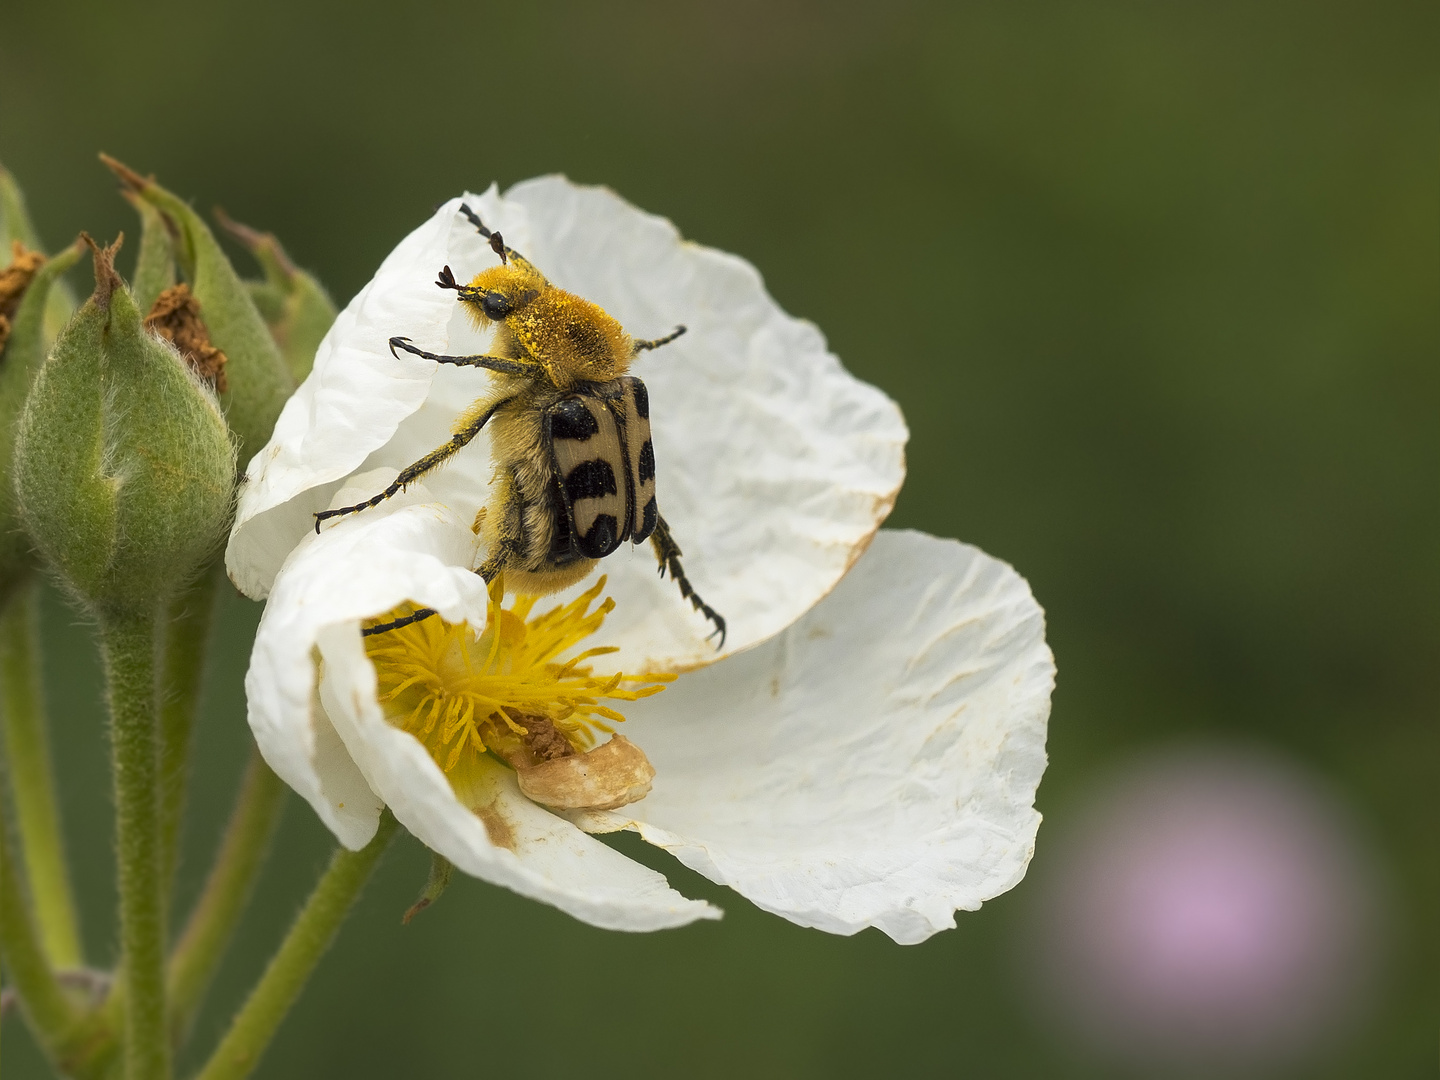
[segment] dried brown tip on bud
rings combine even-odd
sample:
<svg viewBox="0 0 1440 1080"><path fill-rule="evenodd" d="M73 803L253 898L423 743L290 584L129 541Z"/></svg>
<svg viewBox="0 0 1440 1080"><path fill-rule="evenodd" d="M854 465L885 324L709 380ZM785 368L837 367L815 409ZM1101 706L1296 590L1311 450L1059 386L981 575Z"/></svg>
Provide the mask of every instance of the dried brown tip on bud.
<svg viewBox="0 0 1440 1080"><path fill-rule="evenodd" d="M273 256L280 269L288 276L294 276L299 270L289 258L274 234L261 231L232 219L222 207L216 206L213 210L213 215L217 223L251 253L257 255L263 251Z"/></svg>
<svg viewBox="0 0 1440 1080"><path fill-rule="evenodd" d="M187 285L182 283L163 290L144 321L145 327L175 345L190 368L218 392L223 393L229 389L225 370L228 357L211 343L208 331L200 315L200 306Z"/></svg>
<svg viewBox="0 0 1440 1080"><path fill-rule="evenodd" d="M24 295L36 273L46 260L40 252L27 250L18 239L12 242L12 258L8 266L0 270L0 351L4 348L12 327L12 321Z"/></svg>
<svg viewBox="0 0 1440 1080"><path fill-rule="evenodd" d="M98 155L101 162L109 168L123 184L135 191L142 191L154 183L153 177L149 178L144 177L109 155L103 152Z"/></svg>
<svg viewBox="0 0 1440 1080"><path fill-rule="evenodd" d="M118 233L115 241L108 247L100 247L87 232L82 232L79 237L91 249L94 268L95 288L92 298L99 308L108 308L110 297L116 289L123 287L123 281L114 268L114 260L123 243L124 233Z"/></svg>
<svg viewBox="0 0 1440 1080"><path fill-rule="evenodd" d="M611 810L638 801L649 792L656 772L641 749L622 736L614 735L609 742L586 753L559 757L528 768L521 767L516 770L521 792L536 803L564 810Z"/></svg>

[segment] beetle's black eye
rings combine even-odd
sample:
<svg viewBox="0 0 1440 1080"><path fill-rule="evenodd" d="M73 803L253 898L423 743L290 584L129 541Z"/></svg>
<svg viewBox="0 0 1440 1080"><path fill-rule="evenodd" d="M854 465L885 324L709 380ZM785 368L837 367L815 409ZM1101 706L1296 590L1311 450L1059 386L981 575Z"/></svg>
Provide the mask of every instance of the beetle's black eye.
<svg viewBox="0 0 1440 1080"><path fill-rule="evenodd" d="M500 320L510 313L512 309L508 300L499 293L489 292L484 295L481 304L483 310L486 316L493 320Z"/></svg>

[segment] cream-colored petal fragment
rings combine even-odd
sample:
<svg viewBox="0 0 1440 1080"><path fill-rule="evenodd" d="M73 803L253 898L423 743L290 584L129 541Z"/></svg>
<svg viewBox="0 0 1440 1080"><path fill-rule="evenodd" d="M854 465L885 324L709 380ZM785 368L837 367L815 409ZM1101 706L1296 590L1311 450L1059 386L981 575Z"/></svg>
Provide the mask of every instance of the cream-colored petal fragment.
<svg viewBox="0 0 1440 1080"><path fill-rule="evenodd" d="M649 389L659 508L684 554L684 568L699 594L728 621L727 653L744 649L789 626L835 586L887 515L903 480L906 427L897 406L884 393L848 374L813 324L786 314L767 293L755 267L739 257L684 241L671 222L639 210L606 188L582 187L554 175L517 184L498 201L506 240L535 262L557 286L599 302L637 338L657 338L683 323L689 331L674 343L641 355L633 369ZM709 663L718 658L711 626L680 597L674 582L659 578L651 548L625 546L602 563L618 606L607 623L607 640L624 647L616 662L627 670L667 670Z"/></svg>
<svg viewBox="0 0 1440 1080"><path fill-rule="evenodd" d="M651 794L623 811L576 815L589 830L632 827L692 868L739 891L759 906L802 924L845 935L873 925L901 943L916 943L954 924L953 912L972 909L1020 881L1031 856L1040 817L1032 804L1046 761L1044 745L1054 671L1040 608L1015 570L969 546L916 533L882 531L867 554L824 602L787 632L747 654L681 678L662 695L627 707L627 735L646 750L658 773Z"/></svg>
<svg viewBox="0 0 1440 1080"><path fill-rule="evenodd" d="M236 518L226 555L228 573L241 591L255 599L267 597L276 573L292 549L313 527L312 513L327 506L338 482L362 467L368 456L392 440L403 420L425 405L438 365L403 352L393 355L387 343L392 336L438 334L427 347L444 349L443 330L454 306L453 294L435 287L435 276L449 255L457 198L404 239L339 316L319 347L312 370L282 411L271 439L249 462L240 485Z"/></svg>
<svg viewBox="0 0 1440 1080"><path fill-rule="evenodd" d="M512 771L484 756L463 779L464 802L418 740L386 722L376 701L376 677L355 626L332 626L321 632L320 646L326 663L321 693L326 709L360 770L398 818L419 839L467 873L552 905L583 921L607 929L634 931L659 930L721 915L718 910L701 901L690 900L669 888L663 876L629 859L522 796Z"/></svg>
<svg viewBox="0 0 1440 1080"><path fill-rule="evenodd" d="M379 615L412 598L431 606L453 621L485 619L486 599L483 582L461 565L471 558L474 539L467 526L432 504L395 505L350 518L299 546L277 579L256 635L246 682L249 722L263 756L277 774L305 798L342 843L356 850L373 837L382 803L355 764L317 699L317 639L323 628L339 624L358 629L359 620ZM408 499L424 499L425 491L417 485Z"/></svg>
<svg viewBox="0 0 1440 1080"><path fill-rule="evenodd" d="M642 799L650 790L656 772L643 751L618 733L607 742L587 752L551 760L517 770L519 790L532 801L561 810L607 810L616 809Z"/></svg>

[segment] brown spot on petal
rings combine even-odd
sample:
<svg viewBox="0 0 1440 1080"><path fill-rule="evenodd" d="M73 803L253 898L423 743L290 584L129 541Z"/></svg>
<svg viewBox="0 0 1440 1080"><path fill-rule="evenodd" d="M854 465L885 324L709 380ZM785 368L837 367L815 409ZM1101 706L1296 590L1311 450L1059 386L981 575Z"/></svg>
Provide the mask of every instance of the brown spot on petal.
<svg viewBox="0 0 1440 1080"><path fill-rule="evenodd" d="M221 393L228 389L225 367L227 359L224 353L212 344L206 327L200 316L200 305L186 284L182 283L163 290L145 320L145 327L176 346L191 369Z"/></svg>
<svg viewBox="0 0 1440 1080"><path fill-rule="evenodd" d="M610 810L638 801L649 792L656 771L641 750L623 736L615 735L609 742L586 753L557 758L529 768L517 768L520 791L534 802L559 809L585 809Z"/></svg>
<svg viewBox="0 0 1440 1080"><path fill-rule="evenodd" d="M477 808L474 811L484 825L490 842L496 846L510 850L515 850L516 838L512 825L499 811L494 802L485 806Z"/></svg>

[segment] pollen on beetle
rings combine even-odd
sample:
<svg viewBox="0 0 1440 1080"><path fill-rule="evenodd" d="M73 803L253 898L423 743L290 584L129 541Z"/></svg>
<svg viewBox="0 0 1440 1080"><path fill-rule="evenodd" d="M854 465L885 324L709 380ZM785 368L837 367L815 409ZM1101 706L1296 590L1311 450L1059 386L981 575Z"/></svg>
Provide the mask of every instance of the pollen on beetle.
<svg viewBox="0 0 1440 1080"><path fill-rule="evenodd" d="M533 772L538 781L551 772L540 767L563 758L580 757L604 771L615 750L601 755L595 747L597 733L612 733L625 716L603 702L633 701L661 692L674 674L597 674L587 661L619 650L612 647L590 647L566 656L599 630L615 602L607 598L594 607L607 582L603 576L590 590L568 603L533 616L536 596L516 596L508 609L502 608L503 584L498 578L491 584L486 627L478 632L467 623L449 624L435 616L366 638L366 651L376 670L380 705L389 721L418 739L455 785L482 754L493 754L518 771L522 781ZM648 788L648 780L639 785L632 762L626 778L615 783L638 799ZM376 624L402 618L414 610L407 605L376 618ZM531 798L555 806L538 783ZM601 794L596 801L611 801L615 794Z"/></svg>

